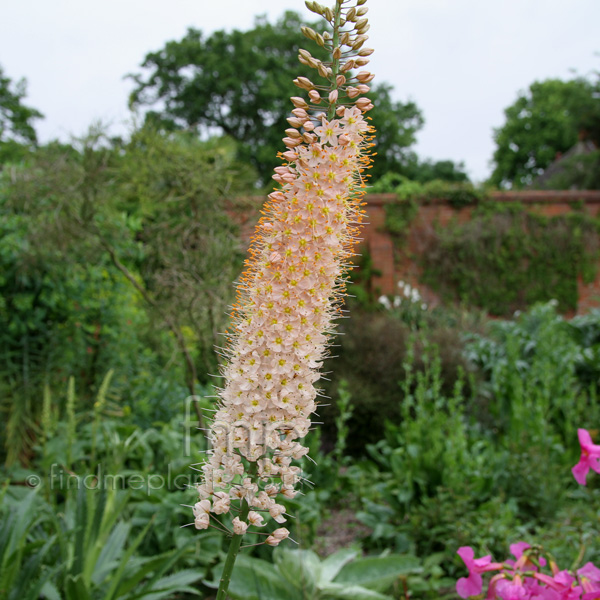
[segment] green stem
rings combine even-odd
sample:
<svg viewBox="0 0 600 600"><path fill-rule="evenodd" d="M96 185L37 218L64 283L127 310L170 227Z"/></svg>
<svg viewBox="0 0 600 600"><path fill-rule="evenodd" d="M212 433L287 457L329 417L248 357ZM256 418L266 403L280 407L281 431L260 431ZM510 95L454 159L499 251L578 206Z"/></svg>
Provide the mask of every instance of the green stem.
<svg viewBox="0 0 600 600"><path fill-rule="evenodd" d="M240 547L243 536L234 534L231 539L230 545L221 577L217 594L216 600L226 600L231 577L233 569ZM239 517L241 521L246 521L249 513L249 505L245 498L241 506L241 511Z"/></svg>
<svg viewBox="0 0 600 600"><path fill-rule="evenodd" d="M332 44L333 50L338 47L340 38L339 34L342 10L342 0L336 0L334 11L334 20ZM339 66L340 62L339 58L332 57L332 84L330 92L338 88L336 80L339 71ZM337 105L336 101L329 106L328 115L328 120L331 121L335 116Z"/></svg>

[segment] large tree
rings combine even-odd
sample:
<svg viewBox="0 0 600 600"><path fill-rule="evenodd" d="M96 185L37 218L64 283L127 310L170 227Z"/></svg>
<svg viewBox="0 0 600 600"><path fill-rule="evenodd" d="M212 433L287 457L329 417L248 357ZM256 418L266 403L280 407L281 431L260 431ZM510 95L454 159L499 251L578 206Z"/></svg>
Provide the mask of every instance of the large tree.
<svg viewBox="0 0 600 600"><path fill-rule="evenodd" d="M553 79L533 83L526 92L522 92L514 103L505 110L506 123L494 132L494 138L497 145L493 158L494 167L490 182L498 186L519 188L529 184L556 158L557 154L566 152L576 143L580 133L589 136L597 142L599 138L600 109L599 84L583 78L578 78L568 81Z"/></svg>
<svg viewBox="0 0 600 600"><path fill-rule="evenodd" d="M218 131L232 137L239 143L239 157L255 166L263 181L267 181L278 162L276 152L285 150L281 141L291 107L288 97L299 94L292 81L299 76L313 77L313 70L298 63L298 49L307 42L300 32L301 25L308 25L318 30L319 24L305 23L295 12L287 12L275 25L271 24L263 17L257 18L254 28L248 31L217 31L206 38L200 30L190 29L182 40L169 42L161 50L147 54L142 66L145 71L131 76L137 84L131 95L131 106L156 107L145 116L168 129L187 128L205 134ZM415 133L423 124L422 114L414 102L401 103L391 98L391 86L383 84L376 87L371 95L376 108L373 112L373 124L378 131L376 168L372 173L374 177L402 163L406 156L406 150L415 140ZM325 59L319 53L310 47L316 58Z"/></svg>
<svg viewBox="0 0 600 600"><path fill-rule="evenodd" d="M26 95L26 84L25 80L14 82L6 75L0 65L0 164L13 157L20 155L19 149L32 145L37 142L37 135L32 123L34 119L40 118L43 116L39 111L24 104L23 100Z"/></svg>

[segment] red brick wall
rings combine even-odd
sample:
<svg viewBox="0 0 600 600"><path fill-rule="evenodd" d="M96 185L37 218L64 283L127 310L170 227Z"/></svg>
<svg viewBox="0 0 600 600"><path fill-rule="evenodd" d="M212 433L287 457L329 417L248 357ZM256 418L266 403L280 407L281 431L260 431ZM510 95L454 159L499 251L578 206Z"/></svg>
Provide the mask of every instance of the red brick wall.
<svg viewBox="0 0 600 600"><path fill-rule="evenodd" d="M398 281L404 281L417 288L427 305L434 306L440 302L436 294L420 282L420 269L412 257L421 255L437 224L443 226L453 219L462 223L471 219L472 207L453 208L446 200L436 200L420 205L407 234L407 242L404 250L395 252L392 237L385 229L385 204L397 201L395 194L371 194L366 196L367 223L364 228L362 245L370 253L374 269L380 273L372 279L373 289L380 294L398 294ZM513 192L493 192L490 197L497 202L519 202L532 212L549 216L561 215L572 211L575 204L593 217L600 215L600 191L517 191ZM245 244L249 241L264 198L260 197L252 197L236 202L236 208L229 211L240 225ZM579 278L579 299L577 312L581 313L600 306L600 264L597 280L586 286Z"/></svg>
<svg viewBox="0 0 600 600"><path fill-rule="evenodd" d="M418 288L425 303L433 306L441 302L435 293L420 282L420 270L412 257L421 255L437 224L443 226L453 219L462 223L471 219L472 207L453 208L446 200L435 200L419 206L418 211L407 233L407 242L404 249L397 252L394 260L392 237L385 229L385 204L397 201L394 194L371 194L366 197L367 220L369 224L364 231L364 243L371 256L374 268L380 271L381 275L373 279L373 286L377 293L394 295L398 293L397 285L400 280ZM591 216L598 216L600 212L600 191L517 191L515 192L493 192L491 198L498 202L519 202L532 212L550 217L572 212L575 203ZM600 264L599 275L593 283L586 285L579 279L579 292L578 313L585 312L595 307L600 307Z"/></svg>

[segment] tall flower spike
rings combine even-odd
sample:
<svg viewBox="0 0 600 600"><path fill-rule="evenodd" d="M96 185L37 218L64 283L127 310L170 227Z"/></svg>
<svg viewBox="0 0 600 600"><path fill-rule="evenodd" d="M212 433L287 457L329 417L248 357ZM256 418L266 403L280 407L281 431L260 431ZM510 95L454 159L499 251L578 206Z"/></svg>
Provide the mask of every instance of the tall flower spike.
<svg viewBox="0 0 600 600"><path fill-rule="evenodd" d="M222 371L224 382L209 436L213 446L203 467L203 481L198 485L199 501L194 511L196 528L206 528L214 515L234 513L232 549L242 535L264 526L269 516L279 524L286 522L282 498L293 498L302 472L293 462L308 453L301 441L311 427L311 416L317 408L319 369L327 354L334 319L339 315L345 287L345 273L353 253L363 215L360 202L365 191L364 171L371 165L372 129L362 114L373 107L367 99L356 97L369 89L347 70L341 75L346 64L354 60L364 40L364 22L350 18L366 0L356 0L352 8L347 0L337 0L334 9L324 8L314 2L307 2L310 9L322 15L329 23L332 33L319 34L307 29L304 33L328 50L332 60L318 63L317 70L328 82L318 86L303 76L295 80L298 87L308 93L308 99L293 96L290 123L293 127L286 130L284 164L276 168L273 178L280 185L271 193L255 232L232 312L232 326L227 336L227 362ZM263 542L275 546L288 537L288 530L279 526ZM309 64L310 53L302 51L299 58ZM224 573L234 564L228 560Z"/></svg>

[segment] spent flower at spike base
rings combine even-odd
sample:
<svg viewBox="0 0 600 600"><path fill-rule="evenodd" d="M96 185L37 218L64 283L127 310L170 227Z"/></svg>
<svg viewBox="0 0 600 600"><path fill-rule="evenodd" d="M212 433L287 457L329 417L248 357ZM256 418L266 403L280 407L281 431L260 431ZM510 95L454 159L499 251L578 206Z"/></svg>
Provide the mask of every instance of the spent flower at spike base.
<svg viewBox="0 0 600 600"><path fill-rule="evenodd" d="M364 70L353 75L353 69L365 66L372 51L364 47L368 29L366 0L336 0L334 8L326 8L315 2L306 2L307 7L324 18L329 28L321 34L303 27L304 34L329 52L330 61L319 61L306 50L300 50L299 61L314 68L325 82L321 85L301 76L294 83L308 95L293 97L291 113L283 142L287 148L281 155L285 162L275 169L274 179L278 184L263 209L239 286L224 354L223 383L209 433L212 449L202 467L203 479L197 487L200 498L193 509L196 528L227 527L225 520L217 515L232 515L232 540L217 597L223 599L242 535L253 532L265 535L264 544L275 546L288 537L290 532L282 526L269 533L261 531L271 519L282 525L287 519L283 500L295 497L302 472L295 462L308 453L301 441L311 427L312 414L317 410L319 370L326 356L335 318L340 316L345 280L363 216L361 200L365 190L365 170L370 167L373 131L364 115L374 106L364 96L374 75Z"/></svg>

